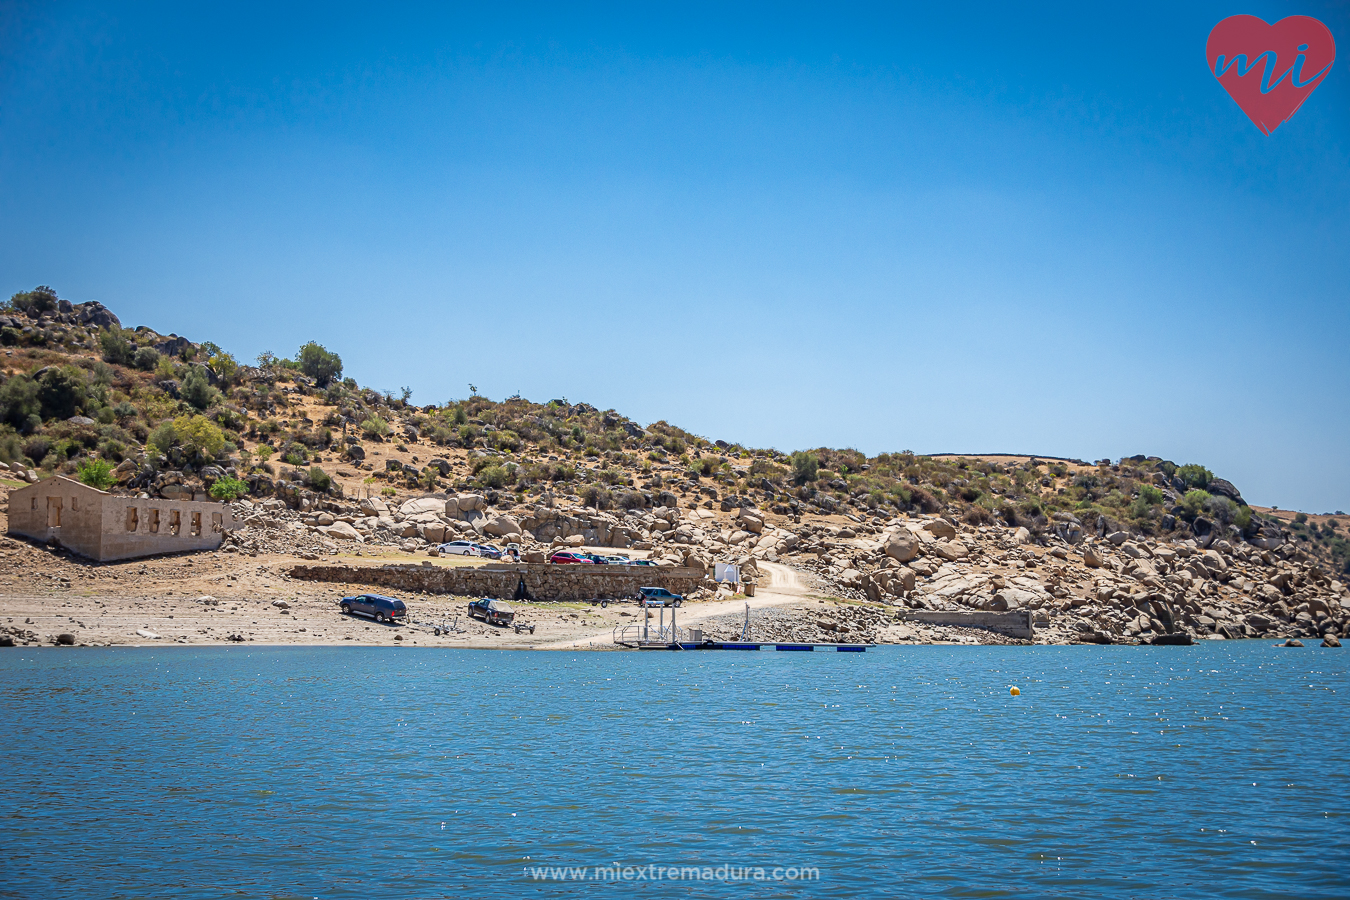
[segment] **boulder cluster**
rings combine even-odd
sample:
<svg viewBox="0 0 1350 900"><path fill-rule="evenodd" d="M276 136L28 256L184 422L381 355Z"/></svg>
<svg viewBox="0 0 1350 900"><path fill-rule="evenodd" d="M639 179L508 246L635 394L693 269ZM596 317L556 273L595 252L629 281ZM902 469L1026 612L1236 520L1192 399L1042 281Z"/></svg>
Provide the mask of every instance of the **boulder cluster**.
<svg viewBox="0 0 1350 900"><path fill-rule="evenodd" d="M1027 609L1046 638L1101 643L1166 641L1173 634L1198 639L1232 639L1262 637L1341 637L1350 625L1350 591L1288 544L1266 533L1252 542L1184 539L1161 541L1120 532L1070 541L1049 532L1038 543L1025 528L962 525L940 517L899 518L881 527L869 526L811 528L787 557L832 582L841 594L915 609L1000 611Z"/></svg>

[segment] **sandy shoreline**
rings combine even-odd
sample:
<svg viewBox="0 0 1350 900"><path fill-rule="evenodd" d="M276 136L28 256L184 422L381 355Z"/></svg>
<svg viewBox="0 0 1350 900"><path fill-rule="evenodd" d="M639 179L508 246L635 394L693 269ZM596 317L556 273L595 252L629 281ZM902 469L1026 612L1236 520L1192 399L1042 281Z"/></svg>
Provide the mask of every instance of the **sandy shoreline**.
<svg viewBox="0 0 1350 900"><path fill-rule="evenodd" d="M524 603L514 604L520 622L534 626L533 634L485 624L466 615L467 598L382 590L405 601L410 611L408 624L382 625L360 616L343 616L337 607L340 597L368 589L360 585L334 585L293 580L287 574L299 561L290 556L217 552L99 564L5 536L0 539L0 636L10 637L17 646L53 646L63 634L76 646L385 646L539 650L614 650L614 627L638 622L642 611L630 603ZM755 615L773 608L776 621L816 622L820 617L850 612L856 604L815 596L810 578L783 565L766 565L767 576L752 600L752 639L771 641L774 637L754 634ZM993 635L961 629L927 630L891 624L875 633L879 643L995 643ZM678 613L682 628L743 617L746 599L688 602ZM362 557L351 560L366 563L399 561ZM424 557L409 557L404 561L421 563Z"/></svg>

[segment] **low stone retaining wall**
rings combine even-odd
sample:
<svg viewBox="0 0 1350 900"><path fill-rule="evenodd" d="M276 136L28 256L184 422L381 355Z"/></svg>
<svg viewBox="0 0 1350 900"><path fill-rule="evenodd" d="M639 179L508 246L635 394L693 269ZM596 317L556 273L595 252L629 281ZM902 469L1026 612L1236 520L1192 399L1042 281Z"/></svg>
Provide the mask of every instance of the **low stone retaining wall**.
<svg viewBox="0 0 1350 900"><path fill-rule="evenodd" d="M333 565L303 565L292 568L291 578L321 582L355 584L429 593L512 599L522 578L532 599L543 601L575 601L605 598L614 599L634 596L640 586L657 586L684 595L704 585L705 577L702 569L687 567L645 567L538 564L492 564L483 566L396 565L376 567Z"/></svg>
<svg viewBox="0 0 1350 900"><path fill-rule="evenodd" d="M1020 610L1007 612L992 612L972 611L968 612L948 611L929 611L913 610L904 615L905 620L925 624L977 628L995 631L1014 637L1030 639L1034 637L1032 614L1030 610Z"/></svg>

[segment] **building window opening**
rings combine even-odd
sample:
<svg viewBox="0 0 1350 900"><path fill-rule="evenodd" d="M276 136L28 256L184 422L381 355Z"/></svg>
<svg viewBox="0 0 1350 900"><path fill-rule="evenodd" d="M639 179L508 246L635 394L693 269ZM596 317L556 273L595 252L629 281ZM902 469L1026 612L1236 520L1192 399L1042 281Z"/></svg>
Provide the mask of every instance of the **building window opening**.
<svg viewBox="0 0 1350 900"><path fill-rule="evenodd" d="M181 533L181 528L180 511L174 510L170 512L169 525L169 531L172 535L177 536Z"/></svg>
<svg viewBox="0 0 1350 900"><path fill-rule="evenodd" d="M149 512L149 533L158 533L160 526L160 511L157 509L151 509Z"/></svg>
<svg viewBox="0 0 1350 900"><path fill-rule="evenodd" d="M202 527L201 522L201 512L193 512L191 518L191 525L190 536L200 536Z"/></svg>
<svg viewBox="0 0 1350 900"><path fill-rule="evenodd" d="M125 525L127 533L133 533L137 531L138 525L138 512L136 507L127 507L126 512L126 520Z"/></svg>
<svg viewBox="0 0 1350 900"><path fill-rule="evenodd" d="M211 530L212 534L218 534L222 532L223 520L221 513L213 513L211 517Z"/></svg>
<svg viewBox="0 0 1350 900"><path fill-rule="evenodd" d="M47 497L48 527L60 527L61 523L62 499L58 497Z"/></svg>

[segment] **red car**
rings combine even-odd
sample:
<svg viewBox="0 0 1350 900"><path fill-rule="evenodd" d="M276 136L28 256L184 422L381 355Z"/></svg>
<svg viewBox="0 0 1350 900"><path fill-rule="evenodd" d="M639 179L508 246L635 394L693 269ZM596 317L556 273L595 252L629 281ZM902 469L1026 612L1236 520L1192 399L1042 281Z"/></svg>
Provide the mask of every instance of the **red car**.
<svg viewBox="0 0 1350 900"><path fill-rule="evenodd" d="M590 558L582 554L571 551L558 551L551 556L549 561L552 563L563 564L594 564Z"/></svg>

